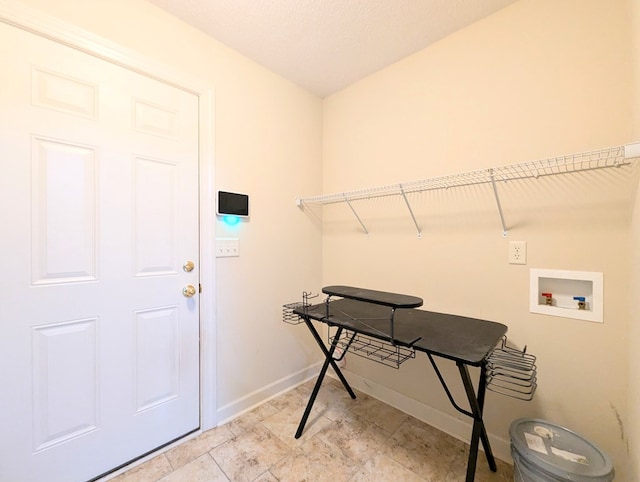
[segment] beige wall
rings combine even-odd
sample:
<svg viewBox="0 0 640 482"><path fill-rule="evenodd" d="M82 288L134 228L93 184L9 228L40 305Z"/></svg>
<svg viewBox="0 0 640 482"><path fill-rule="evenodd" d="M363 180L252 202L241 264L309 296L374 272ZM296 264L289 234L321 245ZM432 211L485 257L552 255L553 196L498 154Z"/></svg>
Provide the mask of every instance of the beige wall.
<svg viewBox="0 0 640 482"><path fill-rule="evenodd" d="M498 214L489 185L412 195L412 206L423 231L420 240L401 198L387 198L353 203L371 235L366 237L346 205L324 206L323 284L350 284L422 296L426 309L482 317L508 324L510 342L538 356L538 391L533 402L524 402L489 393L486 411L488 431L502 441L500 453L508 458L508 424L517 417L540 417L571 428L598 444L613 457L621 480L625 479L628 431L624 427L627 417L630 222L638 170L626 168L499 184L509 236L503 239ZM574 153L632 142L639 133L631 128L631 64L629 4L626 0L523 0L330 97L324 102L323 193L353 190ZM529 268L604 272L605 320L603 324L529 313ZM438 426L455 426L458 415L452 410L425 357L419 355L397 371L347 356L347 370L366 379L373 391L404 394L403 404L415 401L428 407L422 413ZM528 263L522 266L507 264L508 241L527 241ZM456 377L455 366L442 362L446 375Z"/></svg>
<svg viewBox="0 0 640 482"><path fill-rule="evenodd" d="M142 0L26 0L25 2L61 19L132 49L172 71L194 78L215 90L215 188L249 193L251 202L251 219L232 229L220 222L216 223L216 237L239 237L241 257L217 259L217 399L219 419L227 418L294 382L296 374L318 360L317 348L301 327L292 327L281 322L281 304L299 300L302 290L319 285L321 240L319 225L307 222L293 202L300 190L315 192L320 189L322 103L319 99Z"/></svg>
<svg viewBox="0 0 640 482"><path fill-rule="evenodd" d="M629 281L637 294L640 283L638 243L640 236L640 206L632 210L638 172L624 169L513 183L499 186L510 234L503 239L492 193L485 187L465 188L411 197L423 234L419 240L402 200L386 199L356 205L372 235L366 238L346 206L325 207L322 232L316 208L302 212L293 206L294 197L368 187L524 161L627 143L640 138L639 92L632 85L630 40L629 9L637 23L632 36L638 45L640 15L637 0L524 0L329 98L323 102L142 0L23 0L33 6L136 51L174 71L184 72L215 89L215 187L250 193L252 202L252 220L233 229L217 222L217 237L239 236L241 257L217 260L218 408L222 417L230 416L269 395L270 388L318 360L307 331L280 323L280 304L299 299L300 289L316 289L328 283L352 284L422 295L427 309L484 317L508 324L510 340L538 356L540 388L533 402L520 402L489 393L486 411L490 434L507 441L509 422L518 416L539 416L579 431L612 454L621 480L640 479L638 354L640 318L630 307ZM533 267L601 271L605 276L605 324L599 324L528 313L528 269ZM457 420L422 355L397 371L349 358L346 365L352 374L425 407L433 422ZM507 244L511 239L528 242L528 266L507 265ZM625 478L627 451L632 451L630 475ZM445 374L456 376L451 366L443 363ZM635 268L632 276L628 268L631 253Z"/></svg>
<svg viewBox="0 0 640 482"><path fill-rule="evenodd" d="M637 190L632 220L631 253L631 284L630 303L629 356L629 400L628 404L629 412L629 419L627 427L627 432L629 436L629 467L630 480L640 480L640 339L640 311L635 308L635 304L640 298L640 194ZM631 9L633 57L634 61L632 65L634 70L632 99L633 113L633 133L636 140L640 140L640 2L636 0L629 0Z"/></svg>

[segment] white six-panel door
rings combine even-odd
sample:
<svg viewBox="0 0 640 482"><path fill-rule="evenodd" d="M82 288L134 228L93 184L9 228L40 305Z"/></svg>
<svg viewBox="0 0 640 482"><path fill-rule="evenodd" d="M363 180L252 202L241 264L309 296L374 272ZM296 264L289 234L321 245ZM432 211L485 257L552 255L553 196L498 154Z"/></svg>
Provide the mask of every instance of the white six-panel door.
<svg viewBox="0 0 640 482"><path fill-rule="evenodd" d="M187 284L198 288L198 100L194 95L19 29L0 23L0 329L0 481L78 481L91 479L199 427L199 334L198 293L186 298L181 291ZM182 269L187 260L195 263L192 272Z"/></svg>

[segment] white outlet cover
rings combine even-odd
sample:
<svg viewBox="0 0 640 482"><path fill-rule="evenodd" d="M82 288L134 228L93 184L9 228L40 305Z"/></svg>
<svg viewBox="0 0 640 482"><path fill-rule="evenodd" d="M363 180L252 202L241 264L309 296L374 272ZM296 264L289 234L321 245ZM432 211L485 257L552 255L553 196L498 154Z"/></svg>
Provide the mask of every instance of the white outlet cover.
<svg viewBox="0 0 640 482"><path fill-rule="evenodd" d="M509 253L508 258L509 264L518 264L525 265L527 262L527 243L524 241L510 241L509 244Z"/></svg>

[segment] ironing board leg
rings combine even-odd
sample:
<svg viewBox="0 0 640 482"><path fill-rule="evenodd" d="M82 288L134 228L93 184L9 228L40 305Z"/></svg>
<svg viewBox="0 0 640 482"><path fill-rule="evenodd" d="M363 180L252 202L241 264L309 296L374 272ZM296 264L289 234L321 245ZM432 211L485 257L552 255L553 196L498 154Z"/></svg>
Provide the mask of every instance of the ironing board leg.
<svg viewBox="0 0 640 482"><path fill-rule="evenodd" d="M491 448L482 416L486 387L486 383L484 373L484 365L481 369L480 377L477 396L476 396L466 364L458 362L457 364L472 412L474 421L470 446L470 450L467 468L466 482L474 482L478 450L480 441L482 442L489 467L495 473L497 468Z"/></svg>
<svg viewBox="0 0 640 482"><path fill-rule="evenodd" d="M301 420L295 435L296 440L301 436L310 413L329 365L331 365L352 399L356 398L355 394L344 377L334 360L333 355L339 338L343 329L339 327L331 347L327 350L317 331L309 319L304 319L305 323L313 335L316 341L325 355L325 360Z"/></svg>

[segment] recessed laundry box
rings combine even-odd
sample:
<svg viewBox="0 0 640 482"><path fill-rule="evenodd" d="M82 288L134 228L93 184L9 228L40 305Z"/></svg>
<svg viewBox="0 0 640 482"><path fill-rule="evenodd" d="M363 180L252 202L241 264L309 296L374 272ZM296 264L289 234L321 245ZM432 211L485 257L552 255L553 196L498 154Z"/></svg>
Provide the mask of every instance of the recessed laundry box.
<svg viewBox="0 0 640 482"><path fill-rule="evenodd" d="M514 476L516 482L549 482L564 481L587 482L608 482L614 480L615 472L611 459L593 444L578 434L567 429L539 419L529 419L523 418L513 422L510 427L511 451L514 462Z"/></svg>

